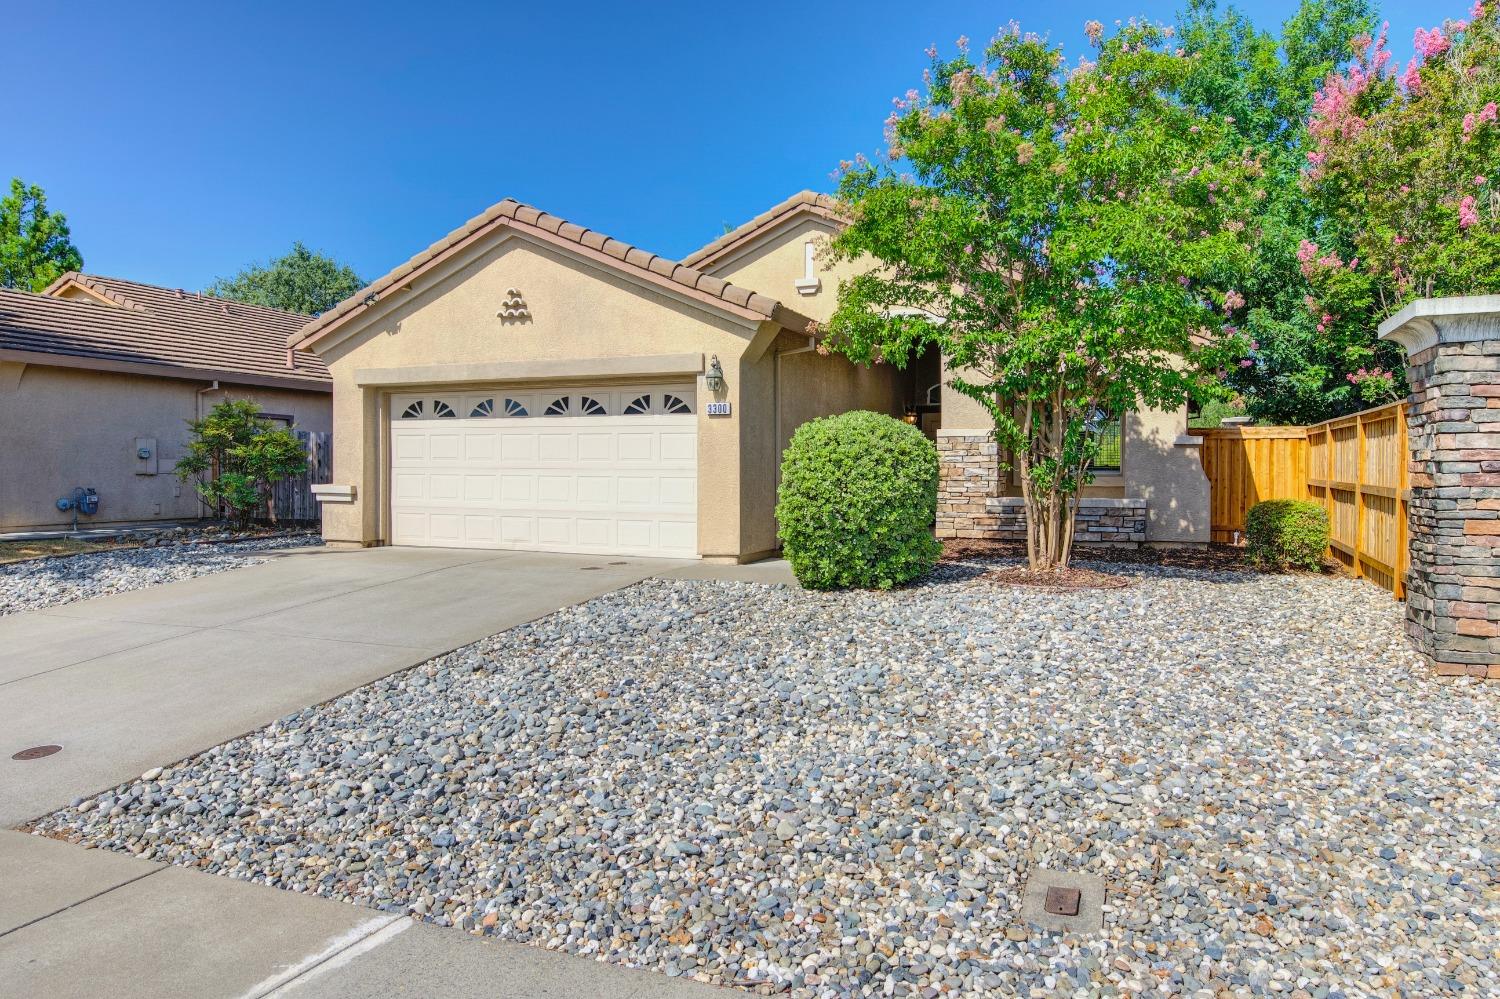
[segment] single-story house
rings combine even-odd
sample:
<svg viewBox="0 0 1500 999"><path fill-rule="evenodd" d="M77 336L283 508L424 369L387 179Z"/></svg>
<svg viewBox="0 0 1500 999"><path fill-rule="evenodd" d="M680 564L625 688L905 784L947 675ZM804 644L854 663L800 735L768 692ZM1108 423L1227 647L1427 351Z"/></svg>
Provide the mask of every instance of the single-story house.
<svg viewBox="0 0 1500 999"><path fill-rule="evenodd" d="M861 408L903 417L935 436L946 465L939 531L959 535L1004 533L1008 489L997 475L983 408L945 385L937 356L923 356L902 371L890 365L858 366L818 348L819 327L836 307L838 283L855 265L822 261L817 248L843 224L832 198L804 191L677 262L508 199L498 203L302 328L288 343L320 357L332 375L334 396L334 482L314 488L323 502L324 537L333 544L473 547L749 561L776 552L775 500L780 457L794 429L811 418ZM1186 408L1180 412L1138 415L1125 422L1119 468L1090 489L1104 541L1177 543L1207 540L1207 487L1195 452L1185 455Z"/></svg>
<svg viewBox="0 0 1500 999"><path fill-rule="evenodd" d="M0 532L69 525L74 514L58 510L55 502L78 488L94 488L100 497L97 514L80 520L100 524L194 518L205 512L191 484L178 481L172 470L190 438L188 422L205 414L216 402L231 398L256 400L269 418L309 431L329 432L332 419L331 378L316 355L290 350L286 338L307 323L308 316L117 279L69 272L39 294L0 289Z"/></svg>

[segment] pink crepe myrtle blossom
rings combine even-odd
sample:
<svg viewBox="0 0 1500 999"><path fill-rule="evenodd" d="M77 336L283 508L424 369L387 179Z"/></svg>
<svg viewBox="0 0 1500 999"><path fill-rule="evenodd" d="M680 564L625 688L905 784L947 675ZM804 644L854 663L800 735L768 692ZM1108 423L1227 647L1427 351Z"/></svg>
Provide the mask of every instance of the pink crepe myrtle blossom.
<svg viewBox="0 0 1500 999"><path fill-rule="evenodd" d="M1086 22L1084 27L1085 33L1091 43L1098 44L1102 36L1103 26L1098 20L1090 20Z"/></svg>
<svg viewBox="0 0 1500 999"><path fill-rule="evenodd" d="M1467 143L1471 138L1473 133L1480 125L1497 121L1497 103L1492 101L1486 104L1478 113L1471 112L1465 115L1462 121L1463 141Z"/></svg>
<svg viewBox="0 0 1500 999"><path fill-rule="evenodd" d="M924 51L928 58L936 58L937 54L937 48L935 44L930 44Z"/></svg>
<svg viewBox="0 0 1500 999"><path fill-rule="evenodd" d="M1451 40L1444 35L1441 26L1429 30L1418 27L1414 34L1414 47L1420 56L1425 60L1429 60L1439 57L1448 51L1451 46Z"/></svg>
<svg viewBox="0 0 1500 999"><path fill-rule="evenodd" d="M1230 289L1225 295L1223 307L1226 314L1231 313L1235 310L1243 307L1246 303L1245 298L1236 290Z"/></svg>
<svg viewBox="0 0 1500 999"><path fill-rule="evenodd" d="M1480 222L1476 207L1476 199L1471 195L1467 195L1460 201L1458 212L1458 223L1461 230L1466 230Z"/></svg>
<svg viewBox="0 0 1500 999"><path fill-rule="evenodd" d="M1470 11L1470 18L1476 21L1483 18L1486 9L1482 0L1476 0Z"/></svg>
<svg viewBox="0 0 1500 999"><path fill-rule="evenodd" d="M1252 367L1254 363L1253 359L1249 358L1240 359L1239 366L1242 368Z"/></svg>
<svg viewBox="0 0 1500 999"><path fill-rule="evenodd" d="M1417 59L1413 58L1408 64L1405 70L1399 79L1400 86L1409 94L1416 94L1420 92L1422 83Z"/></svg>
<svg viewBox="0 0 1500 999"><path fill-rule="evenodd" d="M1487 182L1487 177L1483 175L1476 175L1473 179L1474 185L1483 187Z"/></svg>

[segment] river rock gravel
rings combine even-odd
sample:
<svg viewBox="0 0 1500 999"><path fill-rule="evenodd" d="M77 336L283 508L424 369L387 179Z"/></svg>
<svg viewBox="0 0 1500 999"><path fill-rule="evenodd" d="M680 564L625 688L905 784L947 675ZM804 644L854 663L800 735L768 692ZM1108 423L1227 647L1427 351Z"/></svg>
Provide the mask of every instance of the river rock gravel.
<svg viewBox="0 0 1500 999"><path fill-rule="evenodd" d="M752 583L648 580L445 655L48 816L34 827L45 835L418 916L444 925L666 973L794 996L1488 996L1500 993L1500 733L1497 686L1435 679L1403 642L1400 605L1374 586L1352 580L1098 565L1135 578L1127 589L1054 593L999 586L976 577L986 566L954 563L904 591L820 594ZM1050 933L1018 916L1025 878L1040 867L1099 874L1108 885L1102 933Z"/></svg>
<svg viewBox="0 0 1500 999"><path fill-rule="evenodd" d="M0 616L39 609L258 564L266 560L247 553L322 543L318 537L302 534L244 541L207 544L195 543L44 558L0 564Z"/></svg>

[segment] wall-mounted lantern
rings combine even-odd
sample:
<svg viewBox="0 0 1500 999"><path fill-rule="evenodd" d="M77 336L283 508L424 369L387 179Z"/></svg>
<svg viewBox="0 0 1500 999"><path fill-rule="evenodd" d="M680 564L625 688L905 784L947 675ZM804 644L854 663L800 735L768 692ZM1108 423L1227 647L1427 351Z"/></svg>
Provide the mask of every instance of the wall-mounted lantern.
<svg viewBox="0 0 1500 999"><path fill-rule="evenodd" d="M705 387L712 393L720 393L725 387L725 382L723 370L719 359L714 355L705 374Z"/></svg>

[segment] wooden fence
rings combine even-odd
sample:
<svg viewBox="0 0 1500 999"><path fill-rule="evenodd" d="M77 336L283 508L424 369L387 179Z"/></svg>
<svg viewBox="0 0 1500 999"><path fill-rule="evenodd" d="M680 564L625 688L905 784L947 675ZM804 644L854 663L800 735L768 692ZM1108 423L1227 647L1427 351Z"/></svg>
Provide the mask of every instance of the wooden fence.
<svg viewBox="0 0 1500 999"><path fill-rule="evenodd" d="M1214 542L1237 544L1242 541L1247 511L1257 502L1273 499L1313 500L1326 507L1330 525L1329 555L1356 576L1367 578L1402 598L1408 561L1407 508L1409 451L1404 403L1395 403L1306 427L1231 427L1190 430L1203 438L1201 457L1211 489L1211 529Z"/></svg>
<svg viewBox="0 0 1500 999"><path fill-rule="evenodd" d="M1407 518L1409 447L1407 437L1406 405L1403 401L1307 427L1309 498L1322 503L1328 511L1331 530L1330 554L1355 575L1369 579L1391 591L1399 599L1404 597L1404 577L1409 561Z"/></svg>
<svg viewBox="0 0 1500 999"><path fill-rule="evenodd" d="M1238 545L1243 539L1246 514L1255 503L1272 499L1308 499L1308 453L1306 427L1228 427L1191 429L1189 433L1203 438L1201 457L1211 488L1211 522L1212 542Z"/></svg>
<svg viewBox="0 0 1500 999"><path fill-rule="evenodd" d="M279 522L317 522L320 518L319 505L311 493L311 485L332 482L332 433L295 430L295 434L306 445L308 454L308 470L304 475L282 481L275 486L272 497L275 520Z"/></svg>

